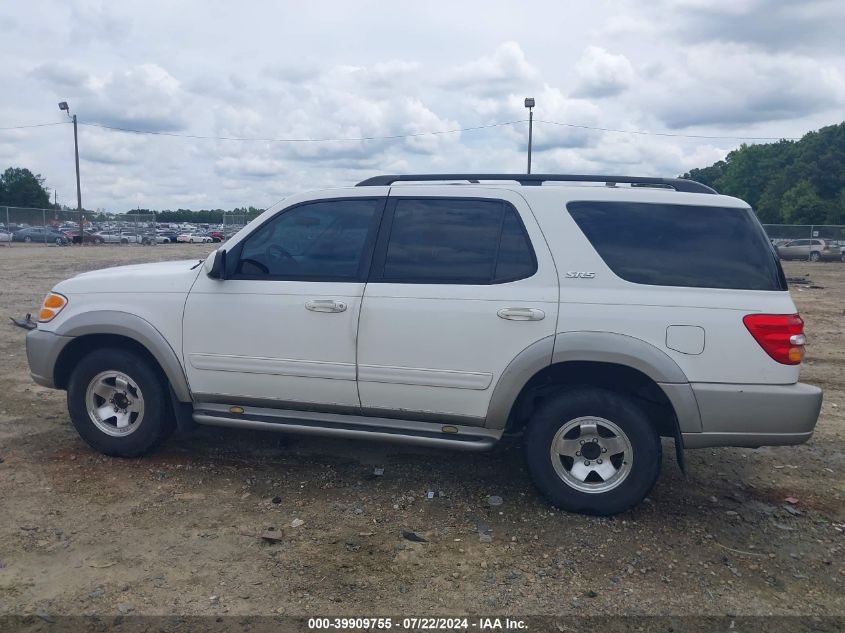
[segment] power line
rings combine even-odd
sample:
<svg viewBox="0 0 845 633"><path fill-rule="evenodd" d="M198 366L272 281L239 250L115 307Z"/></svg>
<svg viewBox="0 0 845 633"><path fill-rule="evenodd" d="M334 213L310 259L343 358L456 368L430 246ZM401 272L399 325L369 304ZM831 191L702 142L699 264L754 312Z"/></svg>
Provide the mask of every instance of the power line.
<svg viewBox="0 0 845 633"><path fill-rule="evenodd" d="M0 131L13 130L34 128L51 126L60 125L64 125L70 122L60 121L62 122L57 122L36 124L15 126L5 127L0 127Z"/></svg>
<svg viewBox="0 0 845 633"><path fill-rule="evenodd" d="M607 128L568 123L545 120L535 119L535 123L541 123L573 128L583 129L597 131L641 135L703 139L718 140L766 140L770 141L789 140L800 140L800 137L765 137L743 136L718 136L655 132Z"/></svg>
<svg viewBox="0 0 845 633"><path fill-rule="evenodd" d="M464 132L513 125L525 122L525 120L515 120L484 125L447 130L380 136L333 138L268 138L215 136L197 135L133 129L94 123L78 122L82 125L127 133L207 140L240 141L291 143L313 143L359 141L390 140Z"/></svg>
<svg viewBox="0 0 845 633"><path fill-rule="evenodd" d="M250 142L295 143L356 142L364 141L391 140L466 132L516 125L527 122L527 119L516 120L447 130L421 132L405 134L374 136L326 138L273 138L237 137L185 134L148 130L143 130L114 126L93 122L79 122L80 125L133 134L162 136L203 140L212 140ZM800 137L789 137L710 135L687 134L663 132L657 132L611 128L539 119L535 119L536 123L594 131L649 136L711 140L740 140L759 141L800 140ZM0 131L26 129L68 124L67 121L5 127L0 127Z"/></svg>

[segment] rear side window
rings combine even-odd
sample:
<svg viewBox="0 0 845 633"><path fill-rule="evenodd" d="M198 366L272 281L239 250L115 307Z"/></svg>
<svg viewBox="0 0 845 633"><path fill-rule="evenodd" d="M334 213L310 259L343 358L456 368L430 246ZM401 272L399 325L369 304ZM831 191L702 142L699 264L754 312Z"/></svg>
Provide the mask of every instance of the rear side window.
<svg viewBox="0 0 845 633"><path fill-rule="evenodd" d="M757 290L785 290L786 286L782 271L773 250L751 210L745 209L664 204L583 201L568 203L567 210L610 269L621 278L634 283L668 286Z"/></svg>
<svg viewBox="0 0 845 633"><path fill-rule="evenodd" d="M504 201L463 198L400 198L395 201L389 235L383 257L383 267L380 281L392 281L402 283L431 283L480 284L503 283L529 277L536 272L536 259L526 232L514 208Z"/></svg>

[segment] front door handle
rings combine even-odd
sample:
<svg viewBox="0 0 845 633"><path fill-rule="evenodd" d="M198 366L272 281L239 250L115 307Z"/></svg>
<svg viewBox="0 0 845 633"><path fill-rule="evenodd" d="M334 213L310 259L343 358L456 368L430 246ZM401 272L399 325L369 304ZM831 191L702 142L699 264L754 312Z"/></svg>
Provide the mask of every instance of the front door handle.
<svg viewBox="0 0 845 633"><path fill-rule="evenodd" d="M335 300L308 300L305 305L306 309L314 312L335 313L343 312L347 309L347 305L343 302Z"/></svg>
<svg viewBox="0 0 845 633"><path fill-rule="evenodd" d="M544 311L534 308L503 308L498 311L497 314L500 318L517 321L538 321L544 319L545 315Z"/></svg>

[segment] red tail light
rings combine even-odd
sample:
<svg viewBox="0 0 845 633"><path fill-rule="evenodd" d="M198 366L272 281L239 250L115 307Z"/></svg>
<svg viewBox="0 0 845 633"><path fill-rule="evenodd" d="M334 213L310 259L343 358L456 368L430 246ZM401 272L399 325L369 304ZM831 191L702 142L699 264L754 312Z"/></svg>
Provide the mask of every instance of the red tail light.
<svg viewBox="0 0 845 633"><path fill-rule="evenodd" d="M828 243L824 243L823 248L824 251L829 251L830 249L830 244Z"/></svg>
<svg viewBox="0 0 845 633"><path fill-rule="evenodd" d="M804 347L806 340L803 330L804 322L798 314L786 315L752 314L744 317L743 321L750 333L767 354L777 362L788 365L795 365L800 364L804 355Z"/></svg>

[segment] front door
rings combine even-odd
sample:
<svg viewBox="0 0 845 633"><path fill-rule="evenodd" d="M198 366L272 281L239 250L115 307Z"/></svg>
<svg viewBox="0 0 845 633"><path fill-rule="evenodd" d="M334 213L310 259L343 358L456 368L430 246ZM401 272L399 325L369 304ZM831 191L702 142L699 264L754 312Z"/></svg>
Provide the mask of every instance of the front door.
<svg viewBox="0 0 845 633"><path fill-rule="evenodd" d="M555 333L558 305L557 274L548 247L525 200L516 193L456 187L455 196L431 197L424 186L392 187L377 248L372 273L365 290L359 330L358 355L359 389L362 406L367 413L405 416L475 425L483 424L494 387L508 363L531 343Z"/></svg>
<svg viewBox="0 0 845 633"><path fill-rule="evenodd" d="M356 387L355 344L361 301L375 237L385 200L366 190L352 192L342 198L305 202L285 208L227 251L226 280L220 280L201 275L188 296L183 323L183 352L188 381L196 399L269 406L356 409L360 404Z"/></svg>

